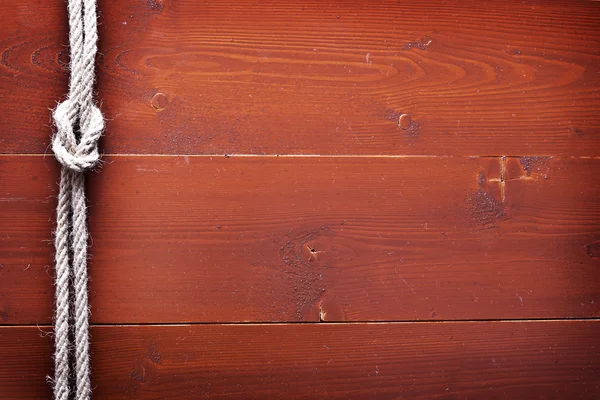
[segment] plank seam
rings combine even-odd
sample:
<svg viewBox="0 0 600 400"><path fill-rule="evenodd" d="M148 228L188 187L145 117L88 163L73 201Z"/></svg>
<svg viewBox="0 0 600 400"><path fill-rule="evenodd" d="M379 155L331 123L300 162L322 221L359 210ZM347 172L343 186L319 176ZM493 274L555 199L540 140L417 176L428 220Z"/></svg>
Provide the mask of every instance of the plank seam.
<svg viewBox="0 0 600 400"><path fill-rule="evenodd" d="M341 154L337 155L333 154L140 154L118 153L104 153L102 157L190 157L205 158L209 157L228 158L392 158L455 158L459 159L464 158L517 158L530 156L541 157L547 157L555 159L600 159L600 156L572 156L550 155L542 155L534 153L530 153L517 155L496 155L492 154L478 155L431 155L427 154L421 155L381 155L371 154L373 155ZM32 153L0 153L0 157L45 157L54 158L52 154Z"/></svg>
<svg viewBox="0 0 600 400"><path fill-rule="evenodd" d="M165 327L178 326L213 326L217 325L224 326L250 326L254 325L263 326L277 326L324 325L378 325L441 324L458 324L481 323L519 323L538 322L542 323L547 322L600 322L600 317L567 317L565 318L533 318L511 319L468 319L446 320L408 320L358 321L329 321L325 322L315 321L291 322L262 322L258 321L252 322L175 322L125 323L96 323L90 324L90 327L122 327L161 326ZM35 327L41 330L45 328L50 329L54 326L50 324L0 324L0 329L5 328L31 328Z"/></svg>

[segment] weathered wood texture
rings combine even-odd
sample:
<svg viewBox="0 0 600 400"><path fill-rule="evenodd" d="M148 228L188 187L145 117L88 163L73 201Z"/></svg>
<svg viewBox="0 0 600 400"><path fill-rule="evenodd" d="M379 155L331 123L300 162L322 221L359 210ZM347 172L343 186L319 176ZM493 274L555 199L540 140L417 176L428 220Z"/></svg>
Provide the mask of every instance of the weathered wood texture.
<svg viewBox="0 0 600 400"><path fill-rule="evenodd" d="M100 170L89 177L91 305L93 323L92 333L94 397L99 399L298 398L597 399L600 387L600 319L505 322L437 321L600 317L600 34L600 3L589 1L363 1L291 1L99 0L101 16L97 95L108 122L102 149L109 154ZM50 111L67 92L67 15L64 1L16 0L0 2L0 154L0 201L0 393L0 399L50 399L52 348L51 328L53 299L52 235L59 169L52 155L29 155L49 152ZM228 322L308 322L315 324L220 324ZM379 155L434 155L439 157L383 157ZM193 154L243 154L255 156L197 156ZM369 323L365 321L413 321L409 323ZM135 154L182 154L178 156L139 156ZM185 321L211 324L166 325ZM323 155L304 157L264 155Z"/></svg>
<svg viewBox="0 0 600 400"><path fill-rule="evenodd" d="M334 399L436 399L596 399L600 389L600 322L574 321L395 324L225 325L92 327L92 362L94 399L190 399L211 398L261 399L270 398L293 399L323 398ZM38 399L51 397L45 378L51 371L51 337L42 337L37 327L1 327L0 332L0 390L4 399Z"/></svg>
<svg viewBox="0 0 600 400"><path fill-rule="evenodd" d="M600 74L600 3L591 1L413 1L409 4L395 1L237 1L199 2L195 0L101 1L100 46L98 96L108 120L108 135L102 140L107 153L169 153L220 154L224 153L510 155L597 155L600 144ZM0 61L0 153L43 153L47 148L51 131L49 111L67 91L67 19L64 1L18 0L1 3ZM414 122L407 131L397 127L398 116L406 112ZM167 98L156 99L152 107L152 97L162 92Z"/></svg>
<svg viewBox="0 0 600 400"><path fill-rule="evenodd" d="M92 237L90 268L92 313L94 322L113 323L268 321L309 321L596 317L600 315L600 203L600 159L543 158L419 158L293 157L118 156L105 158L105 165L89 179L90 226ZM52 300L52 244L57 168L52 157L32 156L0 156L0 255L0 315L4 324L50 323Z"/></svg>

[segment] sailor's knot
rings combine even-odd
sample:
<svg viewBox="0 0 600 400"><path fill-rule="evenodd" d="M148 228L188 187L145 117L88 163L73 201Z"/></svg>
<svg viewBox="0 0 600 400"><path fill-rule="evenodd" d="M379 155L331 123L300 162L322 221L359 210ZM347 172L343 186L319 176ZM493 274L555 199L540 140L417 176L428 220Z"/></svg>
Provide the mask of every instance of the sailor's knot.
<svg viewBox="0 0 600 400"><path fill-rule="evenodd" d="M57 127L57 131L52 140L52 148L56 157L62 165L76 172L82 172L94 167L98 161L100 157L98 150L98 141L102 134L104 127L104 120L101 112L98 107L93 104L85 105L83 108L68 98L58 106L53 113L53 118ZM80 133L79 138L76 132Z"/></svg>

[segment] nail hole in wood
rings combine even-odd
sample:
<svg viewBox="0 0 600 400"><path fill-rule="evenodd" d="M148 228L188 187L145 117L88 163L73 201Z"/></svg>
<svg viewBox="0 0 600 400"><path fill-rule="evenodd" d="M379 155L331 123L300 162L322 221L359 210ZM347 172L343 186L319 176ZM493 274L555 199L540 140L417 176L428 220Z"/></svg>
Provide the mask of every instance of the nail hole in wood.
<svg viewBox="0 0 600 400"><path fill-rule="evenodd" d="M402 114L399 118L398 123L398 125L401 129L405 130L409 129L412 123L412 121L411 117L407 114Z"/></svg>
<svg viewBox="0 0 600 400"><path fill-rule="evenodd" d="M158 93L153 96L153 97L151 101L151 104L155 109L160 110L164 109L168 103L168 100L166 95L162 93Z"/></svg>

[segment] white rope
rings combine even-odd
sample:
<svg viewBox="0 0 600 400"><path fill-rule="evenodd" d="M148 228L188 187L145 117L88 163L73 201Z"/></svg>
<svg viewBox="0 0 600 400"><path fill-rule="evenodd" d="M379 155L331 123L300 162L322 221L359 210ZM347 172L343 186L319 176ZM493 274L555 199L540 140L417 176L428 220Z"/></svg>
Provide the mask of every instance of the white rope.
<svg viewBox="0 0 600 400"><path fill-rule="evenodd" d="M62 165L57 211L57 228L55 240L56 251L55 361L54 396L58 400L69 400L70 387L69 340L70 283L73 278L74 300L75 379L76 385L75 400L87 400L91 398L89 340L89 313L87 283L87 248L88 234L86 222L85 171L93 167L99 160L97 143L104 129L104 121L100 111L93 102L94 68L97 49L97 29L96 0L69 0L68 7L69 17L70 69L69 97L57 107L53 114L57 130L52 140L52 149ZM70 255L74 259L70 266Z"/></svg>

